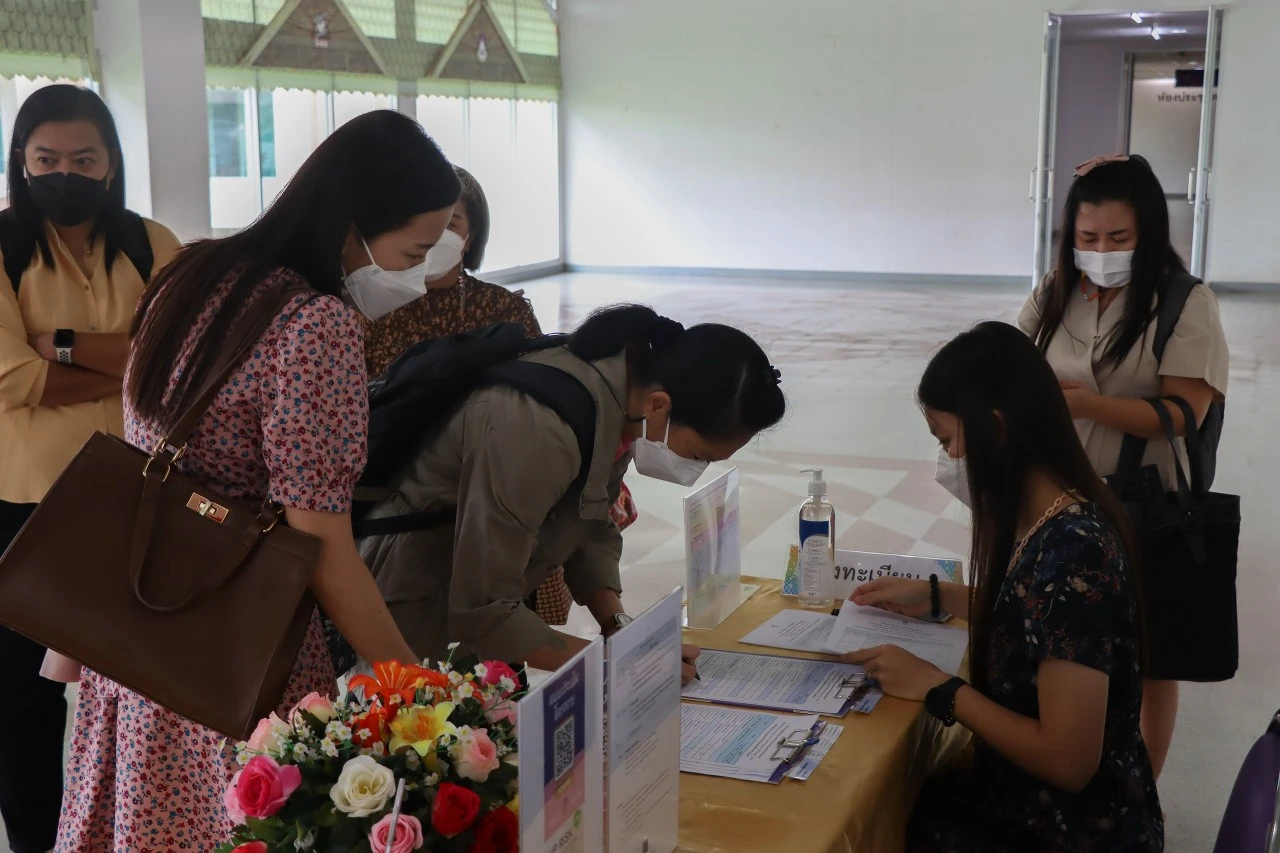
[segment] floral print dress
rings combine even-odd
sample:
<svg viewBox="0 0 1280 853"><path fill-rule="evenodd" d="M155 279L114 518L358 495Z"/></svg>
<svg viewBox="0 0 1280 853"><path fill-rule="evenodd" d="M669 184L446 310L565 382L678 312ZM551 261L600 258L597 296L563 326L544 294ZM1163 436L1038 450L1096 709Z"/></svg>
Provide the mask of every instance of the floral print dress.
<svg viewBox="0 0 1280 853"><path fill-rule="evenodd" d="M1067 793L1018 768L986 744L977 741L974 769L929 781L909 826L909 851L1009 853L1048 851L1055 853L1152 853L1163 850L1163 820L1151 765L1138 728L1142 694L1135 595L1126 582L1124 552L1116 531L1093 504L1072 505L1040 527L1006 578L993 612L990 650L984 662L988 698L1026 717L1039 717L1036 675L1040 662L1049 658L1070 661L1108 674L1109 684L1101 761L1097 772L1080 793Z"/></svg>
<svg viewBox="0 0 1280 853"><path fill-rule="evenodd" d="M365 462L367 418L366 378L360 325L354 313L335 298L311 295L294 298L264 335L252 354L230 379L200 423L178 465L183 472L250 504L267 499L301 510L338 513L350 511L353 489ZM86 668L81 677L56 853L140 853L144 851L210 851L228 839L232 826L222 801L234 767L223 737ZM318 617L313 617L280 709L283 713L308 693L333 694L335 679ZM141 421L126 405L126 439L136 446L151 449L160 438L154 424ZM206 325L230 282L211 301L195 328ZM263 289L282 282L294 274L280 269L262 284ZM193 328L178 362L185 363L195 339Z"/></svg>

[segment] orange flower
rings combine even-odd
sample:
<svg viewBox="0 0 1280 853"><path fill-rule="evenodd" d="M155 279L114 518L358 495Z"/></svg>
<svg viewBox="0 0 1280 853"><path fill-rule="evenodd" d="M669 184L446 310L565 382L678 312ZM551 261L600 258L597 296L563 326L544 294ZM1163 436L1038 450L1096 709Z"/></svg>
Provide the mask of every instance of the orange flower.
<svg viewBox="0 0 1280 853"><path fill-rule="evenodd" d="M425 686L439 686L448 685L447 676L419 666L413 665L406 666L397 661L375 663L373 667L374 676L360 675L350 679L350 689L362 689L367 699L377 698L387 707L396 699L405 704L412 702L417 690Z"/></svg>
<svg viewBox="0 0 1280 853"><path fill-rule="evenodd" d="M361 749L372 749L375 744L380 743L386 745L389 741L391 735L387 710L376 705L364 714L352 718L349 726L353 733L352 739Z"/></svg>

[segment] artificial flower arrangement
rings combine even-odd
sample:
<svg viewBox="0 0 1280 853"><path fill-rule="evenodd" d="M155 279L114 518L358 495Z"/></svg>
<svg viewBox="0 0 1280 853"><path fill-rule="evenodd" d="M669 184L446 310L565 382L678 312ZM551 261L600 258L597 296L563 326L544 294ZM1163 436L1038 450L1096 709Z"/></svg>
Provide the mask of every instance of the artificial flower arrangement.
<svg viewBox="0 0 1280 853"><path fill-rule="evenodd" d="M337 703L312 693L283 719L275 714L261 722L249 740L233 747L240 767L225 794L225 805L237 827L218 853L379 853L424 850L433 853L509 853L519 848L515 717L519 675L505 663L470 660L443 663L434 669L391 662L374 665L374 675L353 677L347 697Z"/></svg>

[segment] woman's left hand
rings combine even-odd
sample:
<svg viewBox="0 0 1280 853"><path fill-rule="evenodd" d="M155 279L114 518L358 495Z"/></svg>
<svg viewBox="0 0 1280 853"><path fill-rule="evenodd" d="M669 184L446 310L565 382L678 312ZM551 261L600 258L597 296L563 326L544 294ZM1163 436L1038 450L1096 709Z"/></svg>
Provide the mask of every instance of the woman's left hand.
<svg viewBox="0 0 1280 853"><path fill-rule="evenodd" d="M870 678L875 679L887 695L914 701L923 701L929 690L946 682L950 677L933 664L925 661L896 645L883 645L847 653L841 657L843 662L863 665Z"/></svg>
<svg viewBox="0 0 1280 853"><path fill-rule="evenodd" d="M1091 406L1093 402L1099 395L1087 384L1074 380L1062 380L1060 384L1067 402L1070 413L1073 419L1090 418Z"/></svg>

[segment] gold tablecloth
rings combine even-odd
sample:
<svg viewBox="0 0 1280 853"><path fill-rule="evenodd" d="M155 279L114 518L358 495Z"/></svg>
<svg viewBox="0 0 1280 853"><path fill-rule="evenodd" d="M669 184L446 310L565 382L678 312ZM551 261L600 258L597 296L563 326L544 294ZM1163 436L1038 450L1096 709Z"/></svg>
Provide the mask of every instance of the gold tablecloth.
<svg viewBox="0 0 1280 853"><path fill-rule="evenodd" d="M680 775L679 850L683 853L834 853L850 850L860 853L896 853L903 849L905 823L924 778L935 768L959 755L969 737L958 727L944 729L924 713L922 705L885 696L870 715L852 713L834 721L845 729L808 781L785 780L775 785L690 774ZM779 581L744 577L742 581L761 584L761 588L715 631L685 630L685 642L715 649L805 657L821 656L743 645L737 641L780 610L796 606L793 599L781 597Z"/></svg>

